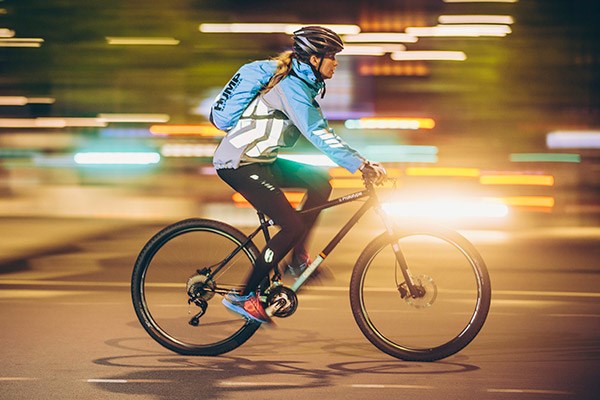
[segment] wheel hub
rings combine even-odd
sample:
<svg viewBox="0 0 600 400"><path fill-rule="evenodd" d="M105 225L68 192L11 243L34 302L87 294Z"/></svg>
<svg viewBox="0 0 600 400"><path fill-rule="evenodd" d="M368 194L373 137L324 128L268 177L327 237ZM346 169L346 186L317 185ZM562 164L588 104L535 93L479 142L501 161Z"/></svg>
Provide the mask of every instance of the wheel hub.
<svg viewBox="0 0 600 400"><path fill-rule="evenodd" d="M421 275L414 278L414 284L419 293L412 295L408 292L403 297L406 302L411 306L417 308L423 308L430 307L434 303L437 296L437 287L434 281L430 276L425 275Z"/></svg>

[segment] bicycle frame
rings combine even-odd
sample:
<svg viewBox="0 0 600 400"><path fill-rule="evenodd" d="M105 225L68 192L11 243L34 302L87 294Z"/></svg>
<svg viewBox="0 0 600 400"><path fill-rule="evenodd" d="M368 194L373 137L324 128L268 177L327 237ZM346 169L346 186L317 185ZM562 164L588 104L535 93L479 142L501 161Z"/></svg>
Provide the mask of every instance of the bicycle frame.
<svg viewBox="0 0 600 400"><path fill-rule="evenodd" d="M374 208L381 218L390 237L394 234L394 225L390 222L385 213L381 208L377 194L372 184L367 184L366 189L333 199L321 205L305 210L301 210L299 214L304 214L322 210L366 198L367 200L354 214L331 240L306 269L296 280L290 289L297 292L311 275L347 234L352 228L370 208ZM262 232L267 242L270 240L270 234L267 228L275 224L271 219L267 219L263 213L257 212L260 222L260 226L253 231L248 237L248 239L237 248L224 260L220 264L211 274L216 275L220 269L261 232ZM396 242L392 246L407 286L411 294L416 294L418 290L414 284L405 259Z"/></svg>

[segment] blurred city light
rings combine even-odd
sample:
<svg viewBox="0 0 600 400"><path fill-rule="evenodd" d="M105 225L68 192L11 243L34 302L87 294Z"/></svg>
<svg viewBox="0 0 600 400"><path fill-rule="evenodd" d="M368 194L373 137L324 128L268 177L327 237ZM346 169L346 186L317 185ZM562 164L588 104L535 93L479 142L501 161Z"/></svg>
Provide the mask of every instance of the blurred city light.
<svg viewBox="0 0 600 400"><path fill-rule="evenodd" d="M522 207L537 208L543 211L551 211L555 204L555 199L551 196L508 196L506 197L497 197L492 199L499 201L504 204L511 206Z"/></svg>
<svg viewBox="0 0 600 400"><path fill-rule="evenodd" d="M433 51L428 50L424 51L408 51L394 52L391 54L391 58L396 61L413 61L417 60L440 61L464 61L468 58L465 53L461 51Z"/></svg>
<svg viewBox="0 0 600 400"><path fill-rule="evenodd" d="M310 23L305 24L289 23L229 23L204 23L199 25L199 30L204 33L278 33L293 34L293 32L305 26L312 25L318 25L326 27L341 35L354 35L360 33L360 28L358 25L336 24Z"/></svg>
<svg viewBox="0 0 600 400"><path fill-rule="evenodd" d="M0 96L0 106L24 106L28 104L52 104L56 101L54 98L46 97L36 97L14 96Z"/></svg>
<svg viewBox="0 0 600 400"><path fill-rule="evenodd" d="M409 35L405 33L372 32L366 33L361 33L354 35L347 35L343 37L343 40L348 43L359 43L363 42L368 43L382 43L386 42L397 43L416 43L419 39L415 36Z"/></svg>
<svg viewBox="0 0 600 400"><path fill-rule="evenodd" d="M369 145L365 147L364 153L367 158L381 162L417 162L434 163L438 161L438 148L435 146L400 145L399 145Z"/></svg>
<svg viewBox="0 0 600 400"><path fill-rule="evenodd" d="M161 147L160 152L162 156L169 157L212 157L217 146L216 144L166 144Z"/></svg>
<svg viewBox="0 0 600 400"><path fill-rule="evenodd" d="M549 148L558 149L564 148L575 149L579 148L584 149L600 149L600 131L555 131L547 134L546 139L546 143Z"/></svg>
<svg viewBox="0 0 600 400"><path fill-rule="evenodd" d="M360 55L381 56L386 53L390 53L402 51L406 51L406 47L404 45L400 44L378 43L380 44L367 44L345 45L344 50L337 54L341 56Z"/></svg>
<svg viewBox="0 0 600 400"><path fill-rule="evenodd" d="M407 167L404 173L408 176L435 176L439 177L443 176L454 177L479 177L480 173L479 169L475 168L457 167Z"/></svg>
<svg viewBox="0 0 600 400"><path fill-rule="evenodd" d="M173 125L152 125L150 128L150 133L154 135L163 136L195 136L217 138L224 136L226 133L211 125L213 124L206 123L204 124L195 124Z"/></svg>
<svg viewBox="0 0 600 400"><path fill-rule="evenodd" d="M492 200L480 199L444 197L433 199L429 197L420 199L389 202L381 206L390 216L408 218L430 219L439 220L461 220L475 218L504 218L508 216L508 207L504 204Z"/></svg>
<svg viewBox="0 0 600 400"><path fill-rule="evenodd" d="M7 28L0 28L0 38L9 38L14 37L15 33L15 31Z"/></svg>
<svg viewBox="0 0 600 400"><path fill-rule="evenodd" d="M324 154L279 154L279 158L285 159L306 164L315 166L332 167L336 167L337 164Z"/></svg>
<svg viewBox="0 0 600 400"><path fill-rule="evenodd" d="M160 160L160 154L155 152L81 152L75 154L73 158L76 164L83 165L140 165L157 164Z"/></svg>
<svg viewBox="0 0 600 400"><path fill-rule="evenodd" d="M427 129L433 129L435 126L435 121L430 118L362 118L358 119L345 120L344 126L348 129L406 129L410 130Z"/></svg>
<svg viewBox="0 0 600 400"><path fill-rule="evenodd" d="M444 2L449 3L516 3L520 0L443 0Z"/></svg>
<svg viewBox="0 0 600 400"><path fill-rule="evenodd" d="M353 46L345 46L343 50L339 54L338 52L338 56L352 56L356 55L375 56L383 56L386 52L383 46L375 45L365 45L361 46L355 45Z"/></svg>
<svg viewBox="0 0 600 400"><path fill-rule="evenodd" d="M108 123L164 123L170 121L170 116L166 114L138 114L116 113L103 113L98 115L98 120Z"/></svg>
<svg viewBox="0 0 600 400"><path fill-rule="evenodd" d="M180 41L174 38L166 37L106 37L106 40L109 45L152 45L165 46L163 45L174 46L180 44Z"/></svg>
<svg viewBox="0 0 600 400"><path fill-rule="evenodd" d="M439 24L513 24L514 20L512 16L508 15L441 15L438 19Z"/></svg>
<svg viewBox="0 0 600 400"><path fill-rule="evenodd" d="M37 38L0 38L0 47L27 47L36 48L40 48L45 39Z"/></svg>
<svg viewBox="0 0 600 400"><path fill-rule="evenodd" d="M558 162L577 163L581 163L581 156L578 154L552 153L511 153L510 156L510 161L515 162L549 162L553 163Z"/></svg>
<svg viewBox="0 0 600 400"><path fill-rule="evenodd" d="M294 208L297 208L303 200L305 193L296 191L290 191L284 190L284 195L286 198ZM235 192L232 196L232 199L236 207L243 208L252 208L251 204L239 193Z"/></svg>
<svg viewBox="0 0 600 400"><path fill-rule="evenodd" d="M106 121L95 118L89 118L69 117L65 118L53 117L40 117L36 118L0 118L0 128L26 128L57 129L69 127L103 127L107 125Z"/></svg>
<svg viewBox="0 0 600 400"><path fill-rule="evenodd" d="M453 24L449 25L440 25L428 27L406 27L406 33L419 37L479 37L484 36L499 37L503 37L512 32L510 26L506 25L477 24L464 24L458 25Z"/></svg>
<svg viewBox="0 0 600 400"><path fill-rule="evenodd" d="M550 175L537 175L515 174L504 174L502 175L485 175L480 177L480 183L484 185L522 185L545 186L554 186L554 177Z"/></svg>
<svg viewBox="0 0 600 400"><path fill-rule="evenodd" d="M430 71L429 67L422 61L406 61L408 62L396 63L384 63L362 62L359 67L359 74L365 76L409 76L420 77L429 75Z"/></svg>

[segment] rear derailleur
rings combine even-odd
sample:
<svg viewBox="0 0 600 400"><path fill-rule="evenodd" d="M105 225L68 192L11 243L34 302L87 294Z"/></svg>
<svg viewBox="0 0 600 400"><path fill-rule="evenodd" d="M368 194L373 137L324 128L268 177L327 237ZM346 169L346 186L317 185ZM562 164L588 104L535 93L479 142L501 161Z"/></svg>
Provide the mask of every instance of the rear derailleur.
<svg viewBox="0 0 600 400"><path fill-rule="evenodd" d="M200 308L200 311L190 319L189 324L193 326L198 326L200 318L205 314L208 306L208 300L215 296L216 283L211 279L210 272L211 272L209 268L205 268L197 271L198 274L189 278L187 284L188 304L194 304Z"/></svg>

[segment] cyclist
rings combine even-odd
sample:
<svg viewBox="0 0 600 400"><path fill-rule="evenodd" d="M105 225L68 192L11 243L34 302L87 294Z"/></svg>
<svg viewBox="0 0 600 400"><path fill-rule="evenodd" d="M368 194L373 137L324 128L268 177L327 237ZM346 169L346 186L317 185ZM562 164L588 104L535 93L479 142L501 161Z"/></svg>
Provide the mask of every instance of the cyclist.
<svg viewBox="0 0 600 400"><path fill-rule="evenodd" d="M270 322L256 291L259 284L278 263L292 250L291 265L297 271L301 271L311 264L306 244L310 232L318 216L317 212L302 217L288 202L280 188L290 187L307 189L303 208L307 209L319 205L327 201L332 190L327 171L317 167L277 158L278 148L292 146L301 134L336 163L353 173L360 169L365 179L380 181L385 177L385 169L378 163L370 162L347 144L330 129L315 99L320 91L324 95L326 79L331 79L338 64L336 54L343 50L343 43L340 37L330 29L318 26L308 26L295 31L293 37L293 50L282 53L276 57L277 71L256 99L252 101L235 127L229 130L215 152L213 162L219 177L247 199L258 210L267 215L280 227L280 231L272 237L260 254L241 294L229 293L223 300L223 304L229 309L251 320L262 322Z"/></svg>

